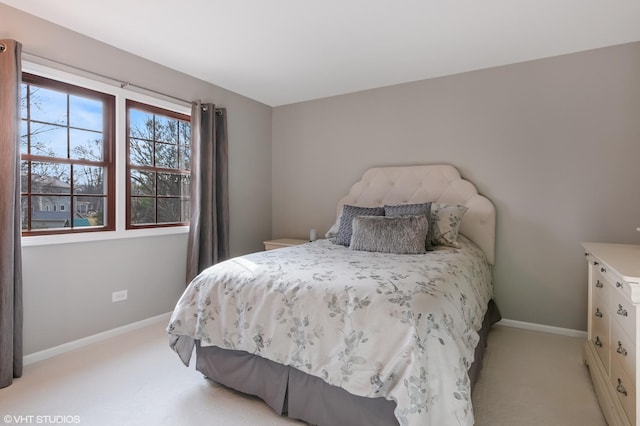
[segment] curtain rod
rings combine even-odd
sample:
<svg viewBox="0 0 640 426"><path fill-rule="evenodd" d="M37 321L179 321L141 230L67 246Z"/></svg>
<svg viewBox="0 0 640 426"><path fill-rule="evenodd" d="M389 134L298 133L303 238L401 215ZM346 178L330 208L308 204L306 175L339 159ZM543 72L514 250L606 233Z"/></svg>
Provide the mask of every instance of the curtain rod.
<svg viewBox="0 0 640 426"><path fill-rule="evenodd" d="M31 53L22 50L22 54L35 58L49 62L94 76L116 83L123 89L129 87L133 88L158 95L178 101L187 105L191 106L193 102L170 95L159 91L135 84L127 81L123 81L119 79L99 73L79 67L71 65L55 60ZM221 114L222 110L219 108L215 108L216 113ZM203 109L207 107L202 104Z"/></svg>

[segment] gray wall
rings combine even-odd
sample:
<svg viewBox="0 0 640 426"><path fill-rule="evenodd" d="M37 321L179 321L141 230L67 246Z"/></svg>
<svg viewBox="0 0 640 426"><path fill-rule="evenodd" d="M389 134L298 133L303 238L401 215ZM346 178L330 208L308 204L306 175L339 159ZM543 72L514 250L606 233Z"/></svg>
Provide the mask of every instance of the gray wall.
<svg viewBox="0 0 640 426"><path fill-rule="evenodd" d="M451 163L495 203L497 210L497 263L494 270L495 296L505 318L579 330L586 330L586 267L581 241L640 243L640 166L640 43L635 43L383 88L273 108L273 237L307 237L310 227L324 233L335 219L335 203L367 168L374 166L436 163Z"/></svg>
<svg viewBox="0 0 640 426"><path fill-rule="evenodd" d="M586 329L586 273L580 241L640 243L640 189L640 166L640 43L636 43L285 106L274 109L228 91L145 60L0 4L0 37L20 40L25 51L155 89L182 98L215 102L229 110L231 226L231 252L236 255L262 249L261 240L273 237L306 237L313 226L322 234L334 220L336 202L369 166L452 163L496 204L498 215L497 264L494 273L496 298L505 318L574 329ZM183 288L186 235L174 235L23 248L25 299L25 353L31 353L172 310ZM129 289L128 301L111 304L111 291Z"/></svg>
<svg viewBox="0 0 640 426"><path fill-rule="evenodd" d="M184 288L186 246L186 234L178 235L44 246L23 247L25 328L25 354L31 353L170 311ZM231 252L235 255L262 249L261 241L271 237L271 108L265 105L114 48L4 5L0 3L0 38L12 38L22 42L24 51L140 85L184 99L201 99L206 102L213 102L228 109L228 118L230 177ZM130 291L128 301L111 304L111 291L126 288Z"/></svg>

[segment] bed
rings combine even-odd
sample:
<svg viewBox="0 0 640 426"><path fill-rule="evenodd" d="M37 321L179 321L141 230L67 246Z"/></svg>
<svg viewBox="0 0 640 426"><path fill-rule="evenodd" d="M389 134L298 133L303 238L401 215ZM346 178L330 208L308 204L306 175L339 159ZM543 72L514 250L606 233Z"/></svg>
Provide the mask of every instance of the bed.
<svg viewBox="0 0 640 426"><path fill-rule="evenodd" d="M324 239L302 245L241 256L210 267L192 280L177 304L167 329L171 347L188 367L195 347L196 369L214 381L248 394L259 396L278 413L318 425L473 425L471 389L479 370L489 327L500 318L493 296L491 275L495 249L495 207L450 164L370 168L337 204L337 221ZM414 210L429 205L426 214Z"/></svg>

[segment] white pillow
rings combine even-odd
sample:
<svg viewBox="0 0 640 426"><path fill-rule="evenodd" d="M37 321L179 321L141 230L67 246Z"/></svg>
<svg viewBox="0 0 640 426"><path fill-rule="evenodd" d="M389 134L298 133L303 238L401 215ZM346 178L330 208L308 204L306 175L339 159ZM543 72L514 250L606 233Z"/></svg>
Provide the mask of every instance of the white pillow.
<svg viewBox="0 0 640 426"><path fill-rule="evenodd" d="M431 227L429 231L431 235L431 245L436 246L447 246L456 248L460 247L457 240L460 224L464 215L468 208L461 205L437 204L432 204L431 209L432 220Z"/></svg>

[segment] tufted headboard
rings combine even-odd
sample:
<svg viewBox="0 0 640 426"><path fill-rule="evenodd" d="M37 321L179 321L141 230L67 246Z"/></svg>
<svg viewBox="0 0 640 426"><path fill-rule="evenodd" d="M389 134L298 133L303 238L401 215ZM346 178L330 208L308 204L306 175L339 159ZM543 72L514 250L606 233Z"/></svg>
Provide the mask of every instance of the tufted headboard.
<svg viewBox="0 0 640 426"><path fill-rule="evenodd" d="M346 196L339 200L337 207L338 217L344 204L367 207L409 203L420 203L430 201L443 204L457 204L466 206L468 210L463 217L460 227L460 232L473 241L483 250L490 264L495 263L495 208L491 201L478 193L476 187L470 182L463 179L455 167L446 165L432 165L385 167L370 168L363 175L361 179L353 185Z"/></svg>

